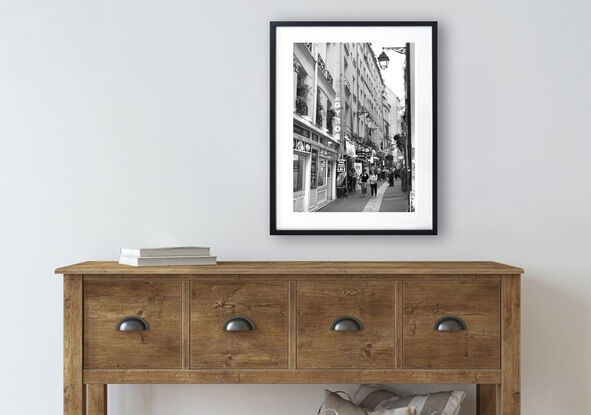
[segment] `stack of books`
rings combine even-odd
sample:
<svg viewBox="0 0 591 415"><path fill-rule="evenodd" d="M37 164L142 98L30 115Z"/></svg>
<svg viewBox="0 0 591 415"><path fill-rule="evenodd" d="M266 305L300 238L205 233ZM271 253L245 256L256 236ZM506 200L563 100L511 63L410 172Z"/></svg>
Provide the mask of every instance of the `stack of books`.
<svg viewBox="0 0 591 415"><path fill-rule="evenodd" d="M210 256L210 248L206 247L168 247L166 248L122 248L120 254L119 264L134 266L162 266L185 265L216 265L216 256Z"/></svg>

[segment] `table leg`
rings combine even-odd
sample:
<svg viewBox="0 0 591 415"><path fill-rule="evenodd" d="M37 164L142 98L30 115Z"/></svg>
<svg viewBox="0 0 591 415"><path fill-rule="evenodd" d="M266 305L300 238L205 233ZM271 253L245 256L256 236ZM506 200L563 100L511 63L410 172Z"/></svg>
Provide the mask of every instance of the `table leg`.
<svg viewBox="0 0 591 415"><path fill-rule="evenodd" d="M521 407L520 376L520 316L521 312L520 303L520 279L519 275L504 275L502 279L502 350L501 354L502 382L500 386L500 404L501 408L500 413L503 415L519 415Z"/></svg>
<svg viewBox="0 0 591 415"><path fill-rule="evenodd" d="M494 384L478 384L476 389L477 395L477 406L476 411L477 415L497 415L497 411L498 405L497 397L498 385Z"/></svg>
<svg viewBox="0 0 591 415"><path fill-rule="evenodd" d="M82 357L82 345L83 327L82 322L83 286L82 275L65 275L63 285L63 320L64 340L63 345L64 359L63 378L64 386L63 391L64 395L63 408L64 415L83 415L84 407L84 392L82 380L82 372L83 368Z"/></svg>
<svg viewBox="0 0 591 415"><path fill-rule="evenodd" d="M87 394L86 399L86 415L107 415L107 384L87 384L86 387Z"/></svg>

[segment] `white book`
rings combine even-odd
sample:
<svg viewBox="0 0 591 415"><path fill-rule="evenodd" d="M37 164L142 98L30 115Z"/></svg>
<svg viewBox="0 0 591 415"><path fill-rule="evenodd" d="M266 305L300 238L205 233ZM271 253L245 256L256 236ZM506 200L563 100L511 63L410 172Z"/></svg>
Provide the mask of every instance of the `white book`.
<svg viewBox="0 0 591 415"><path fill-rule="evenodd" d="M148 257L126 256L121 255L119 260L119 264L126 265L136 266L140 267L145 266L160 266L183 265L215 265L217 264L215 256L177 256L155 257Z"/></svg>
<svg viewBox="0 0 591 415"><path fill-rule="evenodd" d="M120 255L123 256L148 257L184 256L210 256L210 247L163 247L161 248L121 248Z"/></svg>

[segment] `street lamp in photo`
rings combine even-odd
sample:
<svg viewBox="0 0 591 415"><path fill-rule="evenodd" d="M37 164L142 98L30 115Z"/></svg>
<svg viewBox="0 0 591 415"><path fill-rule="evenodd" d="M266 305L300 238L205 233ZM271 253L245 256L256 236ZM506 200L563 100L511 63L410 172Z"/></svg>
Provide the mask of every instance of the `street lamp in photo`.
<svg viewBox="0 0 591 415"><path fill-rule="evenodd" d="M389 57L387 55L384 50L383 50L377 59L380 69L383 70L387 69L388 66L390 61Z"/></svg>
<svg viewBox="0 0 591 415"><path fill-rule="evenodd" d="M384 70L387 69L389 64L390 60L388 56L385 51L387 50L391 50L397 53L399 53L405 55L407 54L407 48L405 47L383 47L382 52L377 59L380 69Z"/></svg>

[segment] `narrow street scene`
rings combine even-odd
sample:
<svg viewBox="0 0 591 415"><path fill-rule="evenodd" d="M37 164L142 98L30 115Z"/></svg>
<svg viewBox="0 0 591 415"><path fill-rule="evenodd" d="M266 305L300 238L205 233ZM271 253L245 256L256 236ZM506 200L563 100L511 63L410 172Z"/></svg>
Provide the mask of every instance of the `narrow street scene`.
<svg viewBox="0 0 591 415"><path fill-rule="evenodd" d="M413 79L409 70L413 64L414 50L412 44L395 45L371 43L295 43L293 59L293 212L414 212L414 192L415 150L412 135Z"/></svg>

